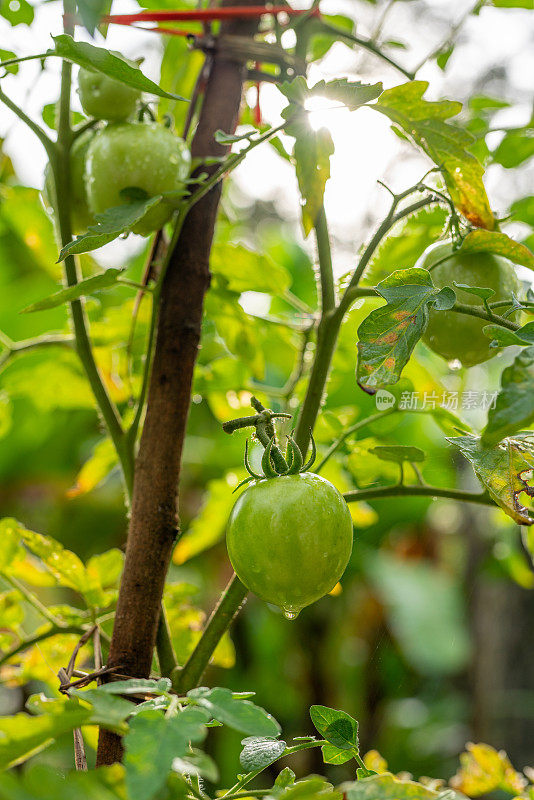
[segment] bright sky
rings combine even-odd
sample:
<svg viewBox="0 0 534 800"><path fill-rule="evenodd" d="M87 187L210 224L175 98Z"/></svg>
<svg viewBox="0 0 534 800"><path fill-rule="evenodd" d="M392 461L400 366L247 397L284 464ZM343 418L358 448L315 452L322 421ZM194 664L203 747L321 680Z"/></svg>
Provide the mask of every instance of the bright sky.
<svg viewBox="0 0 534 800"><path fill-rule="evenodd" d="M339 275L352 266L356 246L380 217L388 203L387 193L375 183L382 178L396 191L413 184L429 168L429 162L391 133L387 119L367 109L352 113L339 109L314 112L314 124L329 127L337 150L332 160L332 177L327 186L326 207L335 239L336 271ZM526 123L530 114L534 68L534 16L527 11L486 8L475 18L470 18L462 31L459 46L452 57L445 75L434 65L423 68L416 77L430 81L429 98L434 99L442 96L462 100L473 90L500 97L505 90L517 108L502 112L499 121L506 125ZM386 20L383 36L410 42L410 51L392 50L398 60L411 68L444 39L448 30L473 5L465 0L422 0L394 4ZM293 171L268 146L254 151L237 173L235 194L276 202L281 213L290 219L298 220L299 204ZM368 53L355 53L339 43L321 65L311 67L310 82L342 74L366 82L383 81L386 87L405 82L405 78ZM39 120L42 106L57 99L59 62L50 58L46 73L41 73L37 63L22 64L18 76L3 79L3 87L30 115ZM40 187L46 157L33 135L4 108L0 109L0 135L6 137L5 150L11 156L23 183ZM45 51L50 44L50 33L60 33L61 5L50 1L36 8L36 20L30 29L23 25L13 29L0 18L0 38L3 48L13 50L20 56ZM144 71L157 81L160 43L155 35L112 26L105 46L131 57L145 56ZM531 192L533 168L521 170L518 175L494 166L487 175L487 187L494 207L501 212L515 197ZM370 35L378 15L375 6L354 0L322 0L324 12L357 14L359 34ZM262 106L265 119L276 124L285 101L275 87L267 85L262 88ZM130 0L117 0L112 9L118 14L137 8ZM309 0L293 5L307 8ZM378 3L382 11L389 3Z"/></svg>

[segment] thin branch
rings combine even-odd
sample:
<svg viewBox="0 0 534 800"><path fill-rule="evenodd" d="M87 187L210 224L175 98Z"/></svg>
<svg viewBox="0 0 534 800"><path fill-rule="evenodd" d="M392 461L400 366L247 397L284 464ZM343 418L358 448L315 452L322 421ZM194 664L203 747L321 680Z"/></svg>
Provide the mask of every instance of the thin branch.
<svg viewBox="0 0 534 800"><path fill-rule="evenodd" d="M343 30L333 25L328 24L323 21L323 30L330 33L343 40L343 39L367 50L383 60L410 80L414 80L415 72L408 70L392 58L382 51L378 45L370 39L363 38Z"/></svg>
<svg viewBox="0 0 534 800"><path fill-rule="evenodd" d="M432 498L441 497L466 502L490 506L496 505L487 492L476 493L460 490L424 485L415 485L396 484L392 485L353 490L343 494L346 502L356 502L389 497L407 496L424 496Z"/></svg>
<svg viewBox="0 0 534 800"><path fill-rule="evenodd" d="M59 628L63 628L62 621L52 613L49 610L25 585L16 578L6 573L2 577L18 591L22 594L26 601L46 619L55 626Z"/></svg>
<svg viewBox="0 0 534 800"><path fill-rule="evenodd" d="M83 628L78 625L61 625L53 624L50 628L21 641L0 657L0 666L6 663L20 653L29 648L34 646L47 639L60 634L79 634L83 633Z"/></svg>
<svg viewBox="0 0 534 800"><path fill-rule="evenodd" d="M52 159L56 152L56 146L43 129L36 123L23 111L0 89L0 101L4 103L21 121L25 123L30 130L36 135L45 149L50 159Z"/></svg>
<svg viewBox="0 0 534 800"><path fill-rule="evenodd" d="M393 408L370 416L357 422L345 430L338 439L334 441L321 460L312 471L318 474L330 458L339 448L348 437L359 430L394 413L405 413L398 409Z"/></svg>

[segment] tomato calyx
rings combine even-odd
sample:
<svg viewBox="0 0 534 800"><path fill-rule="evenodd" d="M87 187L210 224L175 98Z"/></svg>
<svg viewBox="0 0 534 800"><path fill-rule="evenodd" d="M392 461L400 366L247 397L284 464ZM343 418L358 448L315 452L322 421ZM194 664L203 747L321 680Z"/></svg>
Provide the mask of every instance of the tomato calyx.
<svg viewBox="0 0 534 800"><path fill-rule="evenodd" d="M236 487L235 491L245 484L253 480L273 479L280 476L295 475L307 471L314 463L316 456L316 446L310 429L311 449L310 457L305 464L302 452L291 434L286 435L287 442L285 454L280 450L272 420L278 418L292 419L292 415L282 412L274 412L264 407L256 398L252 397L251 403L257 414L239 418L223 423L223 430L230 435L235 431L247 427L254 427L256 436L265 449L261 461L262 475L253 470L248 457L249 449L249 439L245 444L244 462L245 468L249 476Z"/></svg>

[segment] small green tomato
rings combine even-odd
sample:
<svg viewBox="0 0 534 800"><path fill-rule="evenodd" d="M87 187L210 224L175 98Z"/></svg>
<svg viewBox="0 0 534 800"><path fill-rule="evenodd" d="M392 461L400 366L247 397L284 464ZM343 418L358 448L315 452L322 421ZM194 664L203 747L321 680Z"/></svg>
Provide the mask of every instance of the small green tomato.
<svg viewBox="0 0 534 800"><path fill-rule="evenodd" d="M474 306L482 306L482 299L455 287L453 281L473 287L492 288L495 292L489 302L512 299L512 293L518 294L521 284L511 263L507 260L486 252L471 254L462 254L453 251L452 241L446 240L431 245L422 255L416 264L417 267L429 270L436 288L448 286L454 289L458 302ZM451 311L440 311L430 310L428 326L422 338L431 350L449 361L458 360L467 367L481 363L495 356L499 350L490 347L491 340L483 332L484 326L488 324L486 320Z"/></svg>
<svg viewBox="0 0 534 800"><path fill-rule="evenodd" d="M316 474L307 472L256 481L240 495L230 515L226 537L228 553L234 570L247 588L264 600L280 607L289 619L295 618L302 608L314 602L332 590L343 574L351 554L353 539L353 526L350 512L344 498L330 482Z"/></svg>
<svg viewBox="0 0 534 800"><path fill-rule="evenodd" d="M141 97L141 91L109 77L99 72L95 72L82 67L79 71L78 78L78 92L83 110L88 116L103 120L114 121L126 120L134 114L138 102Z"/></svg>
<svg viewBox="0 0 534 800"><path fill-rule="evenodd" d="M94 137L87 156L86 183L90 207L95 215L109 208L124 204L129 201L120 191L127 190L140 190L150 197L181 190L189 173L191 158L185 142L166 127L155 123L119 123L109 125ZM136 233L146 235L162 227L170 218L176 205L163 201L145 214L132 230Z"/></svg>

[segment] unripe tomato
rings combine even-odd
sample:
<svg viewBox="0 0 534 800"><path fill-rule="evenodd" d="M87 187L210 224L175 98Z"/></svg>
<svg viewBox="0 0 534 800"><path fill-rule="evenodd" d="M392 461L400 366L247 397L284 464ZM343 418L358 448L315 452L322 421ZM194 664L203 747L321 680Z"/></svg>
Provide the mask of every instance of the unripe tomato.
<svg viewBox="0 0 534 800"><path fill-rule="evenodd" d="M247 488L238 499L230 515L226 537L228 553L234 570L247 588L264 600L282 608L288 618L294 618L301 609L317 600L333 589L345 570L352 550L353 528L351 516L344 498L330 482L315 474L301 473L256 481Z"/></svg>
<svg viewBox="0 0 534 800"><path fill-rule="evenodd" d="M81 67L78 76L78 92L83 110L88 116L103 120L114 121L125 120L133 115L136 109L137 103L141 96L141 91L111 78L99 72L95 72Z"/></svg>
<svg viewBox="0 0 534 800"><path fill-rule="evenodd" d="M125 189L142 189L149 197L182 189L190 169L190 154L184 141L164 126L154 123L119 123L109 125L94 137L87 156L87 188L90 207L95 215L105 210L129 202L119 193ZM162 202L148 212L132 231L145 235L160 228L168 221L175 207L168 202Z"/></svg>
<svg viewBox="0 0 534 800"><path fill-rule="evenodd" d="M463 254L453 251L452 241L448 240L433 244L422 255L415 266L429 270L436 287L448 286L454 289L458 302L469 305L478 306L483 304L482 299L455 287L453 281L473 287L492 288L495 292L489 302L512 299L512 292L517 294L521 286L512 264L507 260L489 253ZM422 339L433 351L449 361L456 359L468 367L484 362L496 355L498 350L489 346L491 341L483 332L483 327L489 323L485 320L452 311L440 311L430 310L429 322ZM433 268L432 266L448 255L452 256Z"/></svg>
<svg viewBox="0 0 534 800"><path fill-rule="evenodd" d="M72 232L76 234L86 231L89 225L95 224L94 216L89 208L85 180L85 172L87 152L95 134L92 130L80 135L73 143L70 153L70 200ZM55 210L55 196L53 176L51 166L47 164L44 175L44 185L42 193L42 197L45 207L49 213L57 216Z"/></svg>

